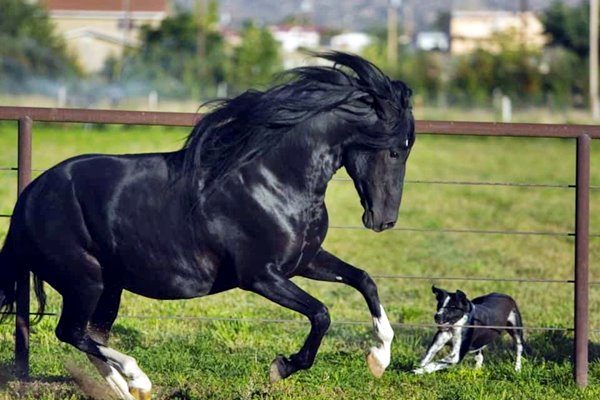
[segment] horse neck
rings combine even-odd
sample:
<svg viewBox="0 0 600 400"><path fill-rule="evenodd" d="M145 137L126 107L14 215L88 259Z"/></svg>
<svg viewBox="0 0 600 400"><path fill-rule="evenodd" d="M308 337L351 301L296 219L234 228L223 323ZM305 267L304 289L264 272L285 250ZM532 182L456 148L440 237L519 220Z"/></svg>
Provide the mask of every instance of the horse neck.
<svg viewBox="0 0 600 400"><path fill-rule="evenodd" d="M279 181L295 187L302 193L312 193L319 196L324 196L327 185L337 170L341 166L342 150L341 143L332 142L329 135L312 132L290 132L288 137L283 140L280 144L266 155L260 162L262 167L267 168Z"/></svg>

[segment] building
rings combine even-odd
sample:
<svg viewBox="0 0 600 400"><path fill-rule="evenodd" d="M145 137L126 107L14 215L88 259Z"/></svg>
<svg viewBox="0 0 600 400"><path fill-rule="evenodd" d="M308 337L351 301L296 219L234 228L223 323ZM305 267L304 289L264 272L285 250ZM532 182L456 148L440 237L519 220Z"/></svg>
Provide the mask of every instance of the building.
<svg viewBox="0 0 600 400"><path fill-rule="evenodd" d="M512 31L522 40L523 44L530 48L540 48L544 46L547 40L544 34L543 24L533 12L480 11L453 11L450 22L451 50L452 54L463 54L471 52L478 48L494 51L496 46L493 40L495 35Z"/></svg>
<svg viewBox="0 0 600 400"><path fill-rule="evenodd" d="M344 51L357 54L362 52L366 47L372 43L371 37L367 34L362 32L347 32L332 37L330 43L330 48L334 50Z"/></svg>
<svg viewBox="0 0 600 400"><path fill-rule="evenodd" d="M109 57L121 55L125 48L138 45L140 28L144 25L158 26L167 15L168 5L168 0L39 0L40 4L46 8L59 33L64 37L68 48L76 57L82 69L89 74L100 71Z"/></svg>
<svg viewBox="0 0 600 400"><path fill-rule="evenodd" d="M435 31L427 31L423 32L419 32L416 36L415 41L415 47L420 50L427 51L434 51L434 50L446 52L449 50L450 46L449 40L447 34L443 32Z"/></svg>
<svg viewBox="0 0 600 400"><path fill-rule="evenodd" d="M278 25L270 27L270 29L275 40L279 42L284 53L292 53L302 48L315 49L319 47L320 43L320 34L317 28L308 26L297 26Z"/></svg>

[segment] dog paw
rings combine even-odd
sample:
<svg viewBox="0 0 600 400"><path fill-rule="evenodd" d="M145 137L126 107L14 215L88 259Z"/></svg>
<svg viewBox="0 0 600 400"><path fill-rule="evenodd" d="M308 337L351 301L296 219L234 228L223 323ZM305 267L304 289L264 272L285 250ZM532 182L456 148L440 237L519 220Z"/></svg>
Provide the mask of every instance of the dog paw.
<svg viewBox="0 0 600 400"><path fill-rule="evenodd" d="M422 368L419 368L412 370L412 374L413 373L417 375L422 375L426 373L425 369L421 367Z"/></svg>

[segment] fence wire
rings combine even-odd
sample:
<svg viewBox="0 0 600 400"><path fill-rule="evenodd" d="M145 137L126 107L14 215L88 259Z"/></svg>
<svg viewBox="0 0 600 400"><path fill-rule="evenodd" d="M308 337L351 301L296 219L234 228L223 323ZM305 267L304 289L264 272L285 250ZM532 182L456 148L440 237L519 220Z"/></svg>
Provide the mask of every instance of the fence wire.
<svg viewBox="0 0 600 400"><path fill-rule="evenodd" d="M310 325L309 320L299 319L271 318L252 318L230 317L210 317L188 316L177 315L159 316L137 315L119 315L118 319L149 320L193 321L204 323L221 322L235 322L253 324L291 324ZM484 326L478 325L465 324L463 325L453 325L456 327L479 329L488 329L503 330L509 328L512 330L535 331L554 331L573 332L575 328L569 327L557 327L527 326L519 327L496 325L488 325ZM412 323L390 322L390 325L395 328L408 330L411 329L437 329L441 327L448 328L446 326L430 323ZM330 325L355 326L373 326L373 321L332 320ZM61 313L53 312L46 312L42 313L29 313L30 316L59 317ZM593 328L589 331L595 333L600 332L600 328ZM8 315L15 316L14 312L7 313L5 312L0 315Z"/></svg>
<svg viewBox="0 0 600 400"><path fill-rule="evenodd" d="M404 180L405 184L428 185L505 187L543 189L576 189L576 184L560 183L509 182L489 181L439 180ZM423 276L391 274L371 274L374 279L423 280L477 281L527 283L574 284L574 279L517 278L470 277L450 276ZM489 230L457 228L394 227L391 231L404 232L475 234L535 236L575 237L575 232L529 231L505 230ZM175 315L167 316L119 315L121 319L195 321L208 323L213 322L238 322L258 324L308 324L308 321L291 319L221 317L204 317ZM440 326L435 324L419 323L390 323L394 328L403 329L436 329ZM527 326L525 327L511 327L511 329L533 331L551 331L574 332L574 327L553 327ZM332 321L332 325L365 326L370 326L373 322L361 321L340 320ZM329 228L343 230L367 230L364 226L341 225L330 225ZM478 329L506 329L506 326L491 326L461 325L463 327ZM58 317L61 313L53 312L40 313L29 313L30 316L43 316ZM331 181L352 183L351 178L334 177ZM0 171L11 172L19 171L17 167L0 167ZM589 333L600 333L600 328L591 328ZM0 218L10 218L12 214L0 214ZM592 185L589 189L596 190L600 189L600 185ZM600 285L600 281L590 281L589 285ZM45 172L47 169L31 169L35 172ZM600 237L600 234L590 234L590 238L595 237ZM16 313L0 313L0 315L5 314L13 315Z"/></svg>

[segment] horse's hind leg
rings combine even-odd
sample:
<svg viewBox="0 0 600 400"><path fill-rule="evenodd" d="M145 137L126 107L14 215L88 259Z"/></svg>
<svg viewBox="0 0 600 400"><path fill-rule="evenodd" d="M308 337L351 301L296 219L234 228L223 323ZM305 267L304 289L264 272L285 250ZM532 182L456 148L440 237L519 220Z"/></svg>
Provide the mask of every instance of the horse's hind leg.
<svg viewBox="0 0 600 400"><path fill-rule="evenodd" d="M58 339L71 345L97 359L93 362L104 376L108 378L112 388L124 399L137 399L127 392L132 392L140 398L149 398L151 387L150 381L137 365L135 359L120 353L106 346L103 339L102 329L107 330L104 334L108 338L108 330L116 316L119 300L110 297L115 294L119 295L121 290L111 293L103 284L100 266L96 259L88 255L76 263L69 263L64 260L63 265L73 266L68 271L78 271L77 275L73 274L67 278L53 277L53 283L63 298L62 310L59 322L56 329L56 335ZM123 378L119 378L118 373L127 379L128 384L123 385ZM95 337L91 336L90 326Z"/></svg>
<svg viewBox="0 0 600 400"><path fill-rule="evenodd" d="M139 368L135 359L119 352L107 346L108 330L102 331L108 327L109 319L103 319L113 310L109 310L105 315L102 311L92 314L87 307L86 297L73 297L63 294L63 309L57 329L57 337L86 353L92 362L98 369L118 395L123 399L150 399L151 383L146 374ZM98 306L103 306L102 302L97 302Z"/></svg>
<svg viewBox="0 0 600 400"><path fill-rule="evenodd" d="M99 300L95 311L90 320L88 327L91 336L102 345L99 351L107 358L107 362L88 353L88 357L111 386L122 398L150 399L151 395L151 382L145 373L139 368L135 359L114 350L108 347L109 332L117 316L122 292L121 288L105 288ZM129 381L123 380L123 374Z"/></svg>
<svg viewBox="0 0 600 400"><path fill-rule="evenodd" d="M122 289L114 289L105 288L96 306L96 309L93 314L88 325L88 331L92 339L96 341L104 346L108 346L109 333L117 316ZM128 383L116 369L98 357L88 354L89 359L113 390L121 398L128 399L134 397L128 392L130 391Z"/></svg>
<svg viewBox="0 0 600 400"><path fill-rule="evenodd" d="M394 334L384 309L379 300L377 288L370 276L365 272L339 259L322 248L312 261L302 270L298 272L299 276L322 281L339 282L349 285L357 290L362 294L366 301L373 319L373 326L379 345L370 349L367 360L370 371L376 377L381 377L391 360L391 344Z"/></svg>

